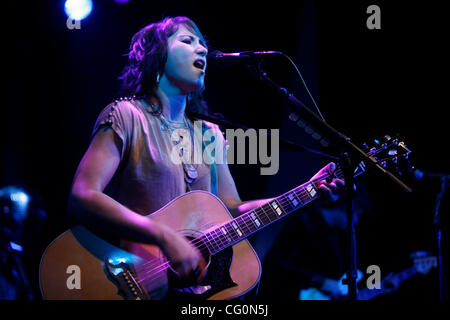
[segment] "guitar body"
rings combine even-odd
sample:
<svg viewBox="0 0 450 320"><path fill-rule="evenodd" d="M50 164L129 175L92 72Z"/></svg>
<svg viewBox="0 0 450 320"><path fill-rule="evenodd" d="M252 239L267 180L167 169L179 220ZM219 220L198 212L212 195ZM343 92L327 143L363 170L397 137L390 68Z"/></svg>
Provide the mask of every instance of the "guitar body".
<svg viewBox="0 0 450 320"><path fill-rule="evenodd" d="M98 236L83 226L77 226L63 233L48 246L42 258L40 268L40 287L44 299L80 299L107 300L130 299L207 299L222 300L236 298L251 290L260 280L261 266L259 259L246 239L213 255L203 256L208 264L205 275L198 285L187 288L180 288L174 284L176 277L158 246L130 242L114 245ZM151 214L149 218L169 226L190 239L194 239L207 230L231 220L232 217L222 202L212 194L204 191L192 191L173 200L155 213Z"/></svg>

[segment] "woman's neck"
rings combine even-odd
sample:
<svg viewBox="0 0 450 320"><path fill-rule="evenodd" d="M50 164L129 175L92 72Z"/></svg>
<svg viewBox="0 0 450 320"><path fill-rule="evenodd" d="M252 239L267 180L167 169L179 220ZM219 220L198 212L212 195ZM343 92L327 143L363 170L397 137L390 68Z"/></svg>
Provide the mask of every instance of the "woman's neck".
<svg viewBox="0 0 450 320"><path fill-rule="evenodd" d="M186 105L187 95L183 93L177 88L170 85L165 77L162 77L160 84L156 92L157 97L162 108L162 113L165 118L170 121L182 122L184 118Z"/></svg>

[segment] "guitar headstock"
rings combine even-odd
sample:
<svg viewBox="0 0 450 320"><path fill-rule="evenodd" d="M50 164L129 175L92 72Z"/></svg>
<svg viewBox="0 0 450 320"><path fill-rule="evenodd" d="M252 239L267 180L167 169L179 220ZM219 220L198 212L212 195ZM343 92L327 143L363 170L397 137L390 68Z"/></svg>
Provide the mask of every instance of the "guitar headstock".
<svg viewBox="0 0 450 320"><path fill-rule="evenodd" d="M427 274L433 267L437 267L437 258L434 256L430 256L432 255L428 252L424 251L418 251L411 254L410 257L413 259L414 265L418 273L425 274Z"/></svg>
<svg viewBox="0 0 450 320"><path fill-rule="evenodd" d="M363 144L362 150L369 156L376 161L376 163L395 174L400 176L407 172L411 172L413 168L410 162L410 155L412 151L408 148L405 142L400 140L398 137L394 138L389 135L385 135L382 139L374 139L372 145L370 146L366 143ZM366 171L366 166L364 162L360 162L355 171L355 177Z"/></svg>

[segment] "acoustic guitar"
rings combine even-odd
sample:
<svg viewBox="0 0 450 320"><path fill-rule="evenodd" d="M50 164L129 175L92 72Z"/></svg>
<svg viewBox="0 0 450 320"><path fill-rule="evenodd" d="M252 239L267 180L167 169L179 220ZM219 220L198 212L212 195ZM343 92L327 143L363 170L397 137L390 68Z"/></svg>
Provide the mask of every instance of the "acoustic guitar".
<svg viewBox="0 0 450 320"><path fill-rule="evenodd" d="M118 299L201 299L222 300L240 297L256 286L261 275L261 264L257 255L248 241L247 237L320 197L317 182L324 179L344 178L339 164L334 173L324 175L314 180L309 181L255 209L233 218L221 200L212 194L204 191L191 191L176 198L159 210L147 216L151 219L163 223L184 235L202 253L206 266L199 282L193 286L183 287L179 285L178 277L158 246L124 241L118 245L106 240L83 226L76 226L63 233L48 246L43 255L40 266L40 286L43 299L99 299L103 300ZM390 160L406 159L410 152L404 143L389 137L379 147L370 149L367 153L381 165L386 166ZM355 170L355 178L366 170L362 161Z"/></svg>

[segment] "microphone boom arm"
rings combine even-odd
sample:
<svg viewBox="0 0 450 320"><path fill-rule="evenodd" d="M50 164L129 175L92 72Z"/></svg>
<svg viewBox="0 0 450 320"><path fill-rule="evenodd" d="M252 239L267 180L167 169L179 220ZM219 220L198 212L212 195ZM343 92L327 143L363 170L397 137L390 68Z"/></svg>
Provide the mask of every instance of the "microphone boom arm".
<svg viewBox="0 0 450 320"><path fill-rule="evenodd" d="M347 232L348 252L348 265L346 277L342 282L348 286L348 296L349 300L357 300L357 270L356 239L354 222L352 201L353 195L353 181L352 177L353 173L353 164L362 161L367 165L379 172L405 191L410 193L412 190L408 186L391 173L376 163L375 159L369 156L363 151L351 142L350 138L341 133L320 118L291 93L287 89L282 87L270 78L265 71L260 68L262 61L256 64L248 64L249 69L256 75L259 80L267 84L288 100L289 104L294 110L294 111L322 133L333 143L337 145L342 149L341 160L344 171L346 191Z"/></svg>
<svg viewBox="0 0 450 320"><path fill-rule="evenodd" d="M369 156L352 142L350 138L341 133L337 130L321 119L304 104L285 88L279 85L269 77L267 73L260 68L261 62L256 65L249 65L249 69L256 75L259 80L267 84L288 100L290 107L302 117L331 140L331 142L337 144L351 156L356 157L358 161L356 163L363 161L369 166L386 177L404 191L409 192L413 190L409 187L393 174L376 163L375 159Z"/></svg>

